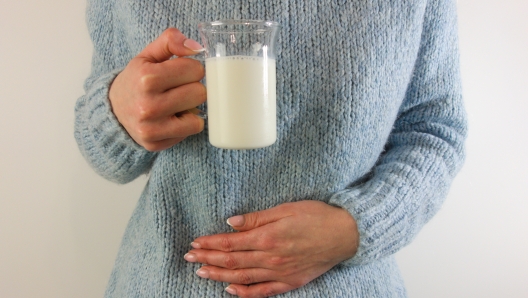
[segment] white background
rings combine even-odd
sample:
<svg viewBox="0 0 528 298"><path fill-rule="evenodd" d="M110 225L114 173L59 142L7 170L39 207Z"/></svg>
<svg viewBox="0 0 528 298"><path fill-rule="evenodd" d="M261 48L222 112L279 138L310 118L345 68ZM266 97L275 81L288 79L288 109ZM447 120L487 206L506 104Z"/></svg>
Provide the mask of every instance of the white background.
<svg viewBox="0 0 528 298"><path fill-rule="evenodd" d="M95 175L80 155L73 138L73 111L75 100L83 94L82 85L90 70L91 46L84 20L85 1L64 0L42 1L14 1L0 0L0 297L89 298L102 296L127 221L145 182L144 177L126 186L117 186ZM468 160L455 182L444 206L412 244L397 255L411 297L528 297L528 17L528 2L513 0L459 1L459 12L464 90L470 122L470 133L467 145Z"/></svg>

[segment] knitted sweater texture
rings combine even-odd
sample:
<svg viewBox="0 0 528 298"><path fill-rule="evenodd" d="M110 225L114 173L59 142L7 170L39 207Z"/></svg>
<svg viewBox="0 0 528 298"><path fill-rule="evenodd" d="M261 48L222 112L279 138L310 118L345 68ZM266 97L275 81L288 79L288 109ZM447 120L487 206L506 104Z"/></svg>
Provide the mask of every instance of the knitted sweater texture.
<svg viewBox="0 0 528 298"><path fill-rule="evenodd" d="M225 221L231 216L268 208L287 202L303 200L319 200L347 209L356 220L360 234L360 244L357 254L301 288L278 296L286 297L405 297L406 293L393 254L411 241L423 226L440 208L452 180L462 164L466 131L466 120L461 94L458 55L455 0L357 0L353 1L341 0L228 0L224 1L188 0L88 0L87 21L94 47L92 71L85 84L85 95L78 99L76 107L75 136L82 154L98 173L111 181L126 183L149 172L149 179L126 230L106 292L106 297L231 297L224 290L226 284L200 278L194 274L200 265L186 262L183 257L195 237L232 231ZM278 141L270 147L254 150L226 150L213 147L208 143L207 129L162 152L148 152L132 140L113 115L108 98L108 90L112 81L128 62L168 27L176 27L188 37L198 40L197 23L219 19L263 19L277 21L282 25L278 39L279 49L277 61L277 109Z"/></svg>

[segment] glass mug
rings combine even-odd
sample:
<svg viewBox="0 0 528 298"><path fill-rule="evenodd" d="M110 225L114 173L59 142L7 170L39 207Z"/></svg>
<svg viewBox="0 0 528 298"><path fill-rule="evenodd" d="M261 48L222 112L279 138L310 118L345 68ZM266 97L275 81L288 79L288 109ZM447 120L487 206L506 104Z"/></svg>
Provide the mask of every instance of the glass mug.
<svg viewBox="0 0 528 298"><path fill-rule="evenodd" d="M255 149L269 146L276 142L276 54L276 41L279 23L270 21L242 20L223 20L212 22L203 22L198 25L199 31L204 48L206 76L205 84L207 91L207 111L209 142L215 147L227 149Z"/></svg>

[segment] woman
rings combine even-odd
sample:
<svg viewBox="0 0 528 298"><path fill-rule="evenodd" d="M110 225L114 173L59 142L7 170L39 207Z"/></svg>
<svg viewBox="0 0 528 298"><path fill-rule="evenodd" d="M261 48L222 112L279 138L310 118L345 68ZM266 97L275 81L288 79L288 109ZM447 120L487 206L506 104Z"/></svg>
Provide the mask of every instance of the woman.
<svg viewBox="0 0 528 298"><path fill-rule="evenodd" d="M264 297L276 295L283 297L405 297L406 293L393 254L410 242L439 208L455 175L462 164L466 125L460 85L455 0L377 1L226 1L222 3L202 0L190 1L89 0L87 19L94 47L92 72L85 85L86 94L77 101L75 135L82 153L97 172L111 181L126 183L148 172L149 180L128 225L106 293L106 297ZM282 26L278 43L282 46L277 61L277 114L278 140L274 145L263 149L242 151L217 149L207 143L207 125L197 114L206 107L202 64L192 59L170 57L194 55L201 47L197 42L197 22L220 19L260 19L278 21Z"/></svg>

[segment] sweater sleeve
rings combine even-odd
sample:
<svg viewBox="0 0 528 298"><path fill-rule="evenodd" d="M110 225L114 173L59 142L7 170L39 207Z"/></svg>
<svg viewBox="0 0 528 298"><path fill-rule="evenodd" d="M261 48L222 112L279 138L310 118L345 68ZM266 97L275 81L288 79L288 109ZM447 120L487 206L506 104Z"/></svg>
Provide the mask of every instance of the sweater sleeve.
<svg viewBox="0 0 528 298"><path fill-rule="evenodd" d="M140 146L132 139L118 121L112 111L108 96L109 87L114 79L126 65L130 57L130 51L127 47L127 43L117 40L112 14L112 1L89 0L87 10L87 24L94 47L91 73L84 84L85 94L77 100L75 108L75 120L74 135L83 156L98 174L109 180L119 183L128 183L149 170L156 155Z"/></svg>
<svg viewBox="0 0 528 298"><path fill-rule="evenodd" d="M393 254L406 245L414 238L426 222L437 212L446 196L452 180L461 167L464 157L464 142L467 130L466 117L461 94L457 32L456 5L454 0L434 0L428 3L425 13L420 48L415 65L414 72L396 121L386 144L385 149L369 176L363 181L333 195L329 203L347 209L357 221L360 238L358 250L354 257L344 262L343 265L358 265Z"/></svg>

